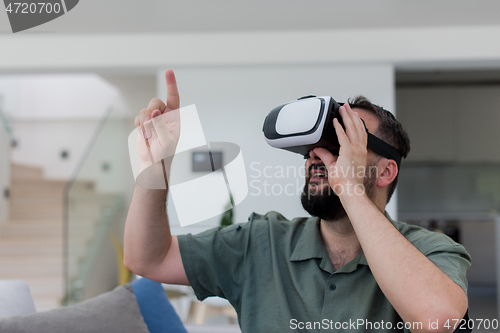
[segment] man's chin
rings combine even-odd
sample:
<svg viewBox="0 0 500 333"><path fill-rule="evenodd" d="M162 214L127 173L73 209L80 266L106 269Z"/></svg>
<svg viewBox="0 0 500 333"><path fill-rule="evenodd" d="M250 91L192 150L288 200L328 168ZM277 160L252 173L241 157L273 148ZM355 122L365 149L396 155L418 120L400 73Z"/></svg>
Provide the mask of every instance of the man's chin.
<svg viewBox="0 0 500 333"><path fill-rule="evenodd" d="M310 214L325 220L332 221L339 220L347 215L338 197L330 187L328 183L317 185L310 184L304 190L301 197L301 202L305 210Z"/></svg>

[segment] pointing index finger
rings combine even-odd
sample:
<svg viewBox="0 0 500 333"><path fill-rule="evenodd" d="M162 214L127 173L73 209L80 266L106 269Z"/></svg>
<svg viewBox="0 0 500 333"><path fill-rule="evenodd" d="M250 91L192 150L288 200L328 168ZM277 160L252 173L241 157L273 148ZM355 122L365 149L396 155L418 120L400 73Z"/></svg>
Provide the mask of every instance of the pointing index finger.
<svg viewBox="0 0 500 333"><path fill-rule="evenodd" d="M176 80L173 70L170 69L166 71L165 75L167 90L167 109L172 110L178 109L180 105L180 101Z"/></svg>

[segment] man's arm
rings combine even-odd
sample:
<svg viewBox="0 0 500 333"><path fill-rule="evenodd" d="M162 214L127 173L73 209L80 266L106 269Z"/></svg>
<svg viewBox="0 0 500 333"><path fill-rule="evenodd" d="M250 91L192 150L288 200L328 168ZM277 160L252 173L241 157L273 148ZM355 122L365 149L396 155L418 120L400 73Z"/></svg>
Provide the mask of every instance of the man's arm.
<svg viewBox="0 0 500 333"><path fill-rule="evenodd" d="M165 179L161 179L165 182L165 189L150 189L136 185L134 191L126 221L124 243L124 265L137 274L160 282L189 285L188 280L182 262L177 237L171 235L166 209L166 202L168 190L168 185ZM179 97L174 73L170 70L166 72L167 92L167 105L159 99L152 99L147 108L142 110L135 120L135 126L143 131L144 138L140 137L138 141L139 154L141 158L141 172L147 172L151 175L158 174L161 178L169 173L171 159L166 158L161 162L157 162L174 151L178 140L178 124L173 116L169 118L168 112L173 112L179 108ZM157 156L158 160L154 163Z"/></svg>
<svg viewBox="0 0 500 333"><path fill-rule="evenodd" d="M176 236L171 236L167 215L165 211L167 190L149 190L136 186L134 191L127 218L125 229L124 256L124 263L132 272L156 281L173 284L189 285L182 261Z"/></svg>
<svg viewBox="0 0 500 333"><path fill-rule="evenodd" d="M434 323L437 319L442 332L453 331L453 329L446 330L443 326L448 319L451 326L457 323L451 319L462 319L468 307L468 302L464 290L437 267L402 235L366 195L355 195L348 198L340 198L343 204L354 228L361 245L370 268L378 284L387 298L405 322L422 322L424 329L428 326L429 320Z"/></svg>
<svg viewBox="0 0 500 333"><path fill-rule="evenodd" d="M347 187L357 188L357 184L363 186L363 178L356 173L350 178L342 177L342 172L335 173L338 177L330 177L332 169L339 168L365 167L367 162L366 131L358 115L347 105L340 110L346 128L345 132L335 119L334 123L341 147L337 160L325 149L318 148L314 150L329 170L329 181L332 188L338 193L343 206L347 213L374 277L386 297L405 322L422 322L424 331L428 330L428 323L439 320L440 331L453 331L453 328L447 329L442 326L449 319L462 319L468 307L467 298L464 291L405 238L384 215L380 208L371 201L366 194L355 191L341 191ZM450 320L449 324L453 326L454 322Z"/></svg>

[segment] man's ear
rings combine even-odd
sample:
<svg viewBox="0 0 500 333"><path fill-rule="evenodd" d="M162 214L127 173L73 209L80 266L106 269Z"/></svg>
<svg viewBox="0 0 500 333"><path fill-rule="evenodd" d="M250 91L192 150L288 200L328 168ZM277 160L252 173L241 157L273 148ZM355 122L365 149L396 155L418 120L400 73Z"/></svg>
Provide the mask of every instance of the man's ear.
<svg viewBox="0 0 500 333"><path fill-rule="evenodd" d="M393 160L385 158L381 158L378 164L379 171L377 183L377 187L383 188L391 184L398 174L398 168L397 163Z"/></svg>

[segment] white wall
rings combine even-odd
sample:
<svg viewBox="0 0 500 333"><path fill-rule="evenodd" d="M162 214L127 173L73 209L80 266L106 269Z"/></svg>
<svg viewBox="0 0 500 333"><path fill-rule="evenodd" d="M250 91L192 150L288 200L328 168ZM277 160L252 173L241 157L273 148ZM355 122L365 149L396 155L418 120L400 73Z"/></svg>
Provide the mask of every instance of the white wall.
<svg viewBox="0 0 500 333"><path fill-rule="evenodd" d="M46 119L24 120L16 121L15 134L18 145L12 152L12 161L18 164L42 167L46 178L64 180L69 179L79 162L82 155L89 143L98 123L98 119L91 119L72 120L68 119ZM70 153L68 159L63 159L59 156L62 150L66 150Z"/></svg>
<svg viewBox="0 0 500 333"><path fill-rule="evenodd" d="M18 76L10 75L0 77L0 91L4 96L6 113L12 118L13 133L19 145L12 152L12 161L16 163L43 167L46 178L57 179L69 179L78 164L94 133L99 122L107 111L112 107L114 117L123 117L127 115L127 109L118 89L94 74L79 74L77 75L28 75ZM69 151L69 159L63 159L59 156L62 150Z"/></svg>
<svg viewBox="0 0 500 333"><path fill-rule="evenodd" d="M95 74L52 74L50 75L6 75L0 76L0 91L4 97L6 112L16 120L30 120L42 118L56 119L67 118L73 119L88 118L100 118L108 107L113 106L123 111L124 106L119 91L113 86Z"/></svg>
<svg viewBox="0 0 500 333"><path fill-rule="evenodd" d="M354 65L350 66L316 65L298 65L296 66L259 66L174 68L181 98L181 106L196 104L205 135L208 141L226 141L238 144L241 148L246 167L249 184L249 196L235 210L235 222L244 222L252 212L264 214L272 210L280 212L289 219L307 215L300 204L300 193L304 184L303 177L291 175L283 178L258 176L258 170L262 172L265 166L273 175L280 170L292 166L298 169L304 166L304 160L302 156L270 147L265 141L261 131L264 118L273 107L308 94L329 95L340 101L345 101L350 97L363 94L374 102L390 110L394 110L394 82L393 67L389 65ZM158 96L165 99L166 91L164 79L164 70L158 72ZM275 193L288 184L292 184L289 190L293 188L294 195L274 195L271 190L274 184ZM218 223L218 217L194 226L213 225ZM176 224L172 201L169 202L171 223ZM268 195L265 194L264 181L268 183ZM395 209L392 205L389 212L395 217ZM186 169L191 169L191 165L186 165Z"/></svg>

